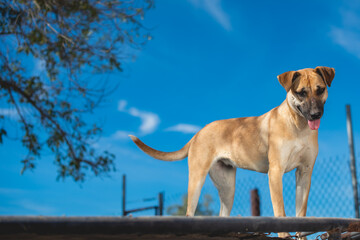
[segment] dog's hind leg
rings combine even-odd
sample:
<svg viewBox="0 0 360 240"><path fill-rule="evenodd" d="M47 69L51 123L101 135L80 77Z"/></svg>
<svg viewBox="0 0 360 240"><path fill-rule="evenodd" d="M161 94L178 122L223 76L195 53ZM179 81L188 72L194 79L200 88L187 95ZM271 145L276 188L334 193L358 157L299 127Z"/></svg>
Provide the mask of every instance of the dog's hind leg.
<svg viewBox="0 0 360 240"><path fill-rule="evenodd" d="M205 181L206 177L208 171L204 171L203 169L195 171L194 170L192 171L190 167L189 170L189 175L188 192L188 196L187 209L186 216L194 216L199 199L201 191L201 189Z"/></svg>
<svg viewBox="0 0 360 240"><path fill-rule="evenodd" d="M225 164L221 161L216 161L218 162L214 163L210 170L210 176L219 193L221 206L219 216L229 216L233 205L235 189L236 168Z"/></svg>
<svg viewBox="0 0 360 240"><path fill-rule="evenodd" d="M212 159L211 153L202 151L200 150L205 148L196 147L189 151L188 162L189 169L188 196L188 202L186 216L194 216L199 199L201 191L207 175L211 166L211 162L213 158Z"/></svg>

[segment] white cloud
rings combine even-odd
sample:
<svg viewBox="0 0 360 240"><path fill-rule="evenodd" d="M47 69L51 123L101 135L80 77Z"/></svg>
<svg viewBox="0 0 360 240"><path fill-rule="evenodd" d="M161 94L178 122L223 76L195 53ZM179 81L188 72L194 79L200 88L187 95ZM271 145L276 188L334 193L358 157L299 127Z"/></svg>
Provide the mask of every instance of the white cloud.
<svg viewBox="0 0 360 240"><path fill-rule="evenodd" d="M127 105L127 101L125 100L119 100L118 103L118 111L125 111L125 109Z"/></svg>
<svg viewBox="0 0 360 240"><path fill-rule="evenodd" d="M360 58L360 33L340 28L334 27L331 32L331 36L332 36L334 42L341 46L347 51L352 54Z"/></svg>
<svg viewBox="0 0 360 240"><path fill-rule="evenodd" d="M337 27L333 26L331 30L330 35L334 42L339 45L343 47L346 51L354 55L360 59L360 18L358 13L349 7L345 8L340 11L342 19L342 27Z"/></svg>
<svg viewBox="0 0 360 240"><path fill-rule="evenodd" d="M140 118L141 122L141 124L139 128L139 134L142 135L146 135L154 132L157 128L160 123L160 119L158 115L154 113L141 110L138 109L134 107L132 107L129 109L126 108L128 104L126 100L119 100L118 103L118 111L127 113L128 114L135 117ZM130 132L122 131L118 131L112 136L117 136L117 140L124 137L125 133L130 134Z"/></svg>
<svg viewBox="0 0 360 240"><path fill-rule="evenodd" d="M356 11L350 10L341 10L342 21L344 26L355 29L360 30L360 25L359 27L360 19L360 18Z"/></svg>
<svg viewBox="0 0 360 240"><path fill-rule="evenodd" d="M33 74L36 75L40 75L45 72L46 62L44 60L35 58L35 61L33 70Z"/></svg>
<svg viewBox="0 0 360 240"><path fill-rule="evenodd" d="M165 130L165 131L169 131L180 132L185 134L196 133L202 128L199 126L188 124L183 124L181 123L174 126L170 127L166 129Z"/></svg>
<svg viewBox="0 0 360 240"><path fill-rule="evenodd" d="M135 108L130 108L129 113L131 115L140 118L142 122L139 128L142 134L148 134L153 133L156 129L160 122L160 119L157 114L149 112L142 111Z"/></svg>
<svg viewBox="0 0 360 240"><path fill-rule="evenodd" d="M53 213L56 212L56 209L52 207L44 205L45 204L37 203L33 202L29 200L22 200L17 203L18 204L20 208L21 207L25 209L29 210L33 212L33 214L40 215L48 215Z"/></svg>
<svg viewBox="0 0 360 240"><path fill-rule="evenodd" d="M194 7L202 9L205 11L219 23L225 30L230 31L232 28L230 20L228 15L222 8L221 4L221 0L189 0L189 1Z"/></svg>
<svg viewBox="0 0 360 240"><path fill-rule="evenodd" d="M14 120L18 120L19 116L17 110L14 108L0 108L0 115L7 117Z"/></svg>
<svg viewBox="0 0 360 240"><path fill-rule="evenodd" d="M14 188L0 188L0 195L7 195L22 194L26 194L27 192L26 190Z"/></svg>
<svg viewBox="0 0 360 240"><path fill-rule="evenodd" d="M16 120L16 121L20 119L20 115L18 113L16 108L14 107L11 107L7 108L0 108L0 115L5 116L3 117L8 118L12 120ZM19 109L21 113L21 115L27 118L29 118L33 116L33 111L30 109L26 107L21 107L20 105Z"/></svg>

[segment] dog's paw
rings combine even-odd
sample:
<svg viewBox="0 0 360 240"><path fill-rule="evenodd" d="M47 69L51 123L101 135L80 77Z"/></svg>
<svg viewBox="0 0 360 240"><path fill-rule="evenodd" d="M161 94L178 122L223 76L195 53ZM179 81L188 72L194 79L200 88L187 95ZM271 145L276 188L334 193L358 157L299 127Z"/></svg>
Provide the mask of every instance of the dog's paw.
<svg viewBox="0 0 360 240"><path fill-rule="evenodd" d="M307 240L307 237L306 236L302 237L299 236L301 236L301 232L297 232L296 235L297 239L300 240Z"/></svg>
<svg viewBox="0 0 360 240"><path fill-rule="evenodd" d="M282 233L278 233L278 237L281 238L291 238L291 235L289 233L285 232L280 232Z"/></svg>

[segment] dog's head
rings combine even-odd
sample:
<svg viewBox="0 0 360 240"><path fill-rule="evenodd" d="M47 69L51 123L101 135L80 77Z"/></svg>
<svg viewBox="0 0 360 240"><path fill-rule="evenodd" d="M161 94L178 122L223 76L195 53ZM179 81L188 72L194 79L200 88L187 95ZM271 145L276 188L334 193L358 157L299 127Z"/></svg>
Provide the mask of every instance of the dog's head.
<svg viewBox="0 0 360 240"><path fill-rule="evenodd" d="M318 130L320 123L320 118L322 117L324 110L324 105L328 96L327 87L330 87L335 74L334 68L324 67L317 67L314 69L304 69L296 71L292 71L286 72L278 76L279 83L287 90L287 100L291 108L301 116L308 120L309 127L313 130Z"/></svg>

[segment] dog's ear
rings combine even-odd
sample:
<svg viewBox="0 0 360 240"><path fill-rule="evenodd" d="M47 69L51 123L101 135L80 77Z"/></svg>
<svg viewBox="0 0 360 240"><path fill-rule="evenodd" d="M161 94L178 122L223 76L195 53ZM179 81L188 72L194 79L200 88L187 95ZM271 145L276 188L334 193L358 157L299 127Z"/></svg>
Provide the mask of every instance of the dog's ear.
<svg viewBox="0 0 360 240"><path fill-rule="evenodd" d="M332 80L333 80L335 75L335 71L334 68L327 67L323 67L319 66L321 67L316 67L314 71L321 76L325 83L330 87L331 85Z"/></svg>
<svg viewBox="0 0 360 240"><path fill-rule="evenodd" d="M296 71L289 71L277 76L278 80L283 87L284 87L287 92L289 91L293 83L296 79L296 78L300 76L300 73Z"/></svg>

